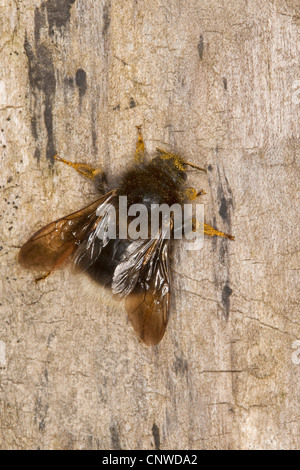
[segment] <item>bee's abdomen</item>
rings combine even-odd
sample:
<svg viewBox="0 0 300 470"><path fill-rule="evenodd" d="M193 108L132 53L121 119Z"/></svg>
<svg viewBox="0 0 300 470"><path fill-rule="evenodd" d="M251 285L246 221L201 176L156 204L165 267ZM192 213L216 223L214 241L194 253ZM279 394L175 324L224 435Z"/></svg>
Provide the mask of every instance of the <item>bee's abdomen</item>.
<svg viewBox="0 0 300 470"><path fill-rule="evenodd" d="M115 269L120 262L124 253L130 242L128 240L118 239L115 240L110 240L108 244L103 248L99 256L96 260L86 271L89 276L95 281L100 284L110 289Z"/></svg>

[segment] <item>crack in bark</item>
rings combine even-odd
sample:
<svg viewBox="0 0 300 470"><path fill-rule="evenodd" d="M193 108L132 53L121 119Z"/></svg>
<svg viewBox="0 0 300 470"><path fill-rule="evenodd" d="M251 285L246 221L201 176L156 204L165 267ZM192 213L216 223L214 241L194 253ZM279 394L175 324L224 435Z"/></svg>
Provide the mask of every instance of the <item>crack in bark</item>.
<svg viewBox="0 0 300 470"><path fill-rule="evenodd" d="M243 315L244 318L247 318L251 320L256 321L263 326L279 332L288 336L292 338L297 339L297 336L293 335L293 334L283 330L281 330L277 327L270 325L266 323L262 322L257 318L246 315L245 313L237 309L233 309L232 311L233 313L237 313L241 315Z"/></svg>
<svg viewBox="0 0 300 470"><path fill-rule="evenodd" d="M20 298L22 303L27 306L31 306L37 304L41 300L44 295L49 293L57 291L54 288L53 290L42 292L40 296L37 300L27 303L22 297Z"/></svg>

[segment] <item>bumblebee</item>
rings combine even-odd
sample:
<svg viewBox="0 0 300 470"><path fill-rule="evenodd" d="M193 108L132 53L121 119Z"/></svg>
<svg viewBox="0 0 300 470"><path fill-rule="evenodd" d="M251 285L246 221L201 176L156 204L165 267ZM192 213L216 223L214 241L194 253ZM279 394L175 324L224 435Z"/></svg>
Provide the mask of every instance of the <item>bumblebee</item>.
<svg viewBox="0 0 300 470"><path fill-rule="evenodd" d="M73 163L55 155L55 159L72 167L81 174L94 181L101 195L98 199L82 209L59 219L45 226L35 233L21 248L18 259L21 265L27 268L40 270L47 273L35 281L44 280L51 272L70 264L78 271L86 274L99 284L111 290L113 295L120 299L125 297L125 306L131 324L142 341L147 345L157 345L163 338L168 321L170 309L170 249L174 236L167 238L162 222L155 237L133 239L116 237L98 237L100 229L104 229L108 222L106 209L108 204L118 211L120 196L127 196L128 205L142 204L149 209L151 204L181 204L193 200L205 193L186 186L187 166L206 171L193 164L185 161L181 156L158 149L154 157L149 161L146 155L141 126L138 126L138 136L135 154L135 162L114 187L109 184L103 171L81 163ZM204 234L234 239L231 235L221 232L204 223ZM172 217L169 224L172 226Z"/></svg>

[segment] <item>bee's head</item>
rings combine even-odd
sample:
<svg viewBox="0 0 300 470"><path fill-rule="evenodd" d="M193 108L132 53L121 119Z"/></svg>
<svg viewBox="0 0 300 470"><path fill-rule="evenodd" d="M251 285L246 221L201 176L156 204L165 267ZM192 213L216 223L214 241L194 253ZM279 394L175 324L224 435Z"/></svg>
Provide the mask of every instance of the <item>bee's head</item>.
<svg viewBox="0 0 300 470"><path fill-rule="evenodd" d="M160 149L157 149L157 156L152 160L152 164L161 169L162 171L167 172L174 182L176 184L181 184L186 181L187 177L186 170L187 172L187 165L202 171L207 171L195 165L185 161L182 157L176 154L170 153Z"/></svg>

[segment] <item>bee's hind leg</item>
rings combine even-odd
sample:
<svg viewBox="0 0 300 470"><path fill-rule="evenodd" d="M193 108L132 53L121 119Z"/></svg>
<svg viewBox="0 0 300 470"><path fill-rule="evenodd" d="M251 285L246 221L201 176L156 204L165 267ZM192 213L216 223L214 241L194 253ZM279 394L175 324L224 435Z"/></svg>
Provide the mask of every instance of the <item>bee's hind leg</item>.
<svg viewBox="0 0 300 470"><path fill-rule="evenodd" d="M44 280L50 275L52 271L50 271L48 272L42 276L37 278L35 278L35 282L37 283Z"/></svg>
<svg viewBox="0 0 300 470"><path fill-rule="evenodd" d="M204 234L208 235L209 236L213 236L215 235L221 237L227 238L234 241L235 237L229 234L221 232L215 229L209 225L204 223Z"/></svg>
<svg viewBox="0 0 300 470"><path fill-rule="evenodd" d="M215 229L211 226L207 224L203 223L203 231L204 235L212 236L216 236L226 238L234 241L235 237L229 234L219 231ZM192 218L192 223L193 231L195 231L199 229L200 228L200 224L198 220L196 218Z"/></svg>

